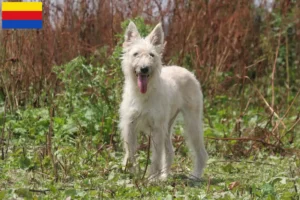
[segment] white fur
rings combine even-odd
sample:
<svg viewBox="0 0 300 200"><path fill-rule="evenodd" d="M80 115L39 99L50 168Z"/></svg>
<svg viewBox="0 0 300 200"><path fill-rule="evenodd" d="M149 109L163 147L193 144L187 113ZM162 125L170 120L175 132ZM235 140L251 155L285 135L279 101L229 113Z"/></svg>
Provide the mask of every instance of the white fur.
<svg viewBox="0 0 300 200"><path fill-rule="evenodd" d="M195 178L200 178L208 158L203 139L203 98L200 85L193 74L181 67L176 66L162 67L161 57L163 49L164 36L161 24L158 24L150 34L145 38L141 37L133 21L129 25L125 34L125 41L123 45L122 69L125 76L125 81L123 93L123 100L120 107L120 127L126 153L123 163L125 166L128 162L134 165L137 146L137 134L141 132L148 134L151 138L151 154L150 177L165 179L168 175L173 160L174 154L171 138L172 125L179 112L183 114L185 125L185 132L188 143L194 156L194 169L192 175ZM137 80L137 76L142 66L149 66L149 71L148 88L146 93L142 94L138 87Z"/></svg>

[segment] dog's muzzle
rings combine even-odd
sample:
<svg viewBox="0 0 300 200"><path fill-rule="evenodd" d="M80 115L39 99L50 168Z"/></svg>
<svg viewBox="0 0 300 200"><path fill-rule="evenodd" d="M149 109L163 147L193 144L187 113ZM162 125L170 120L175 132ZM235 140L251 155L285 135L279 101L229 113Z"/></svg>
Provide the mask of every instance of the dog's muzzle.
<svg viewBox="0 0 300 200"><path fill-rule="evenodd" d="M141 71L142 74L148 74L149 70L149 67L147 66L143 67L142 67L140 71Z"/></svg>
<svg viewBox="0 0 300 200"><path fill-rule="evenodd" d="M140 90L141 93L143 94L147 92L147 88L149 75L150 71L150 67L146 66L144 66L140 68L139 72L136 73L137 77L138 86Z"/></svg>
<svg viewBox="0 0 300 200"><path fill-rule="evenodd" d="M140 75L139 74L143 75L147 75L149 78L150 71L150 67L148 66L143 66L143 67L136 69L135 72L136 76Z"/></svg>

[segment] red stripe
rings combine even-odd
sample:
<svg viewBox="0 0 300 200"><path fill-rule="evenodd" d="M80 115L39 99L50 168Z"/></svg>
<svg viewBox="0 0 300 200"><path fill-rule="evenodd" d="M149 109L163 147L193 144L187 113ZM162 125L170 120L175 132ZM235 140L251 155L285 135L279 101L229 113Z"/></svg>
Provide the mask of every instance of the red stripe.
<svg viewBox="0 0 300 200"><path fill-rule="evenodd" d="M2 20L42 20L42 11L2 11Z"/></svg>

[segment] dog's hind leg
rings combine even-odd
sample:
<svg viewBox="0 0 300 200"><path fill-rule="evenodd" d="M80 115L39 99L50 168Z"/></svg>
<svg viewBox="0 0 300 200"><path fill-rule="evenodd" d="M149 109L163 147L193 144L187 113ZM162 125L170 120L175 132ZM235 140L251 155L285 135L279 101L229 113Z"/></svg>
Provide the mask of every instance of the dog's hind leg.
<svg viewBox="0 0 300 200"><path fill-rule="evenodd" d="M203 128L202 113L200 110L201 107L202 110L202 106L200 107L200 106L196 108L187 107L182 111L184 119L185 125L185 133L187 137L188 143L191 148L194 159L193 158L194 163L194 167L193 172L191 176L191 178L197 179L201 177L202 174L208 158L208 155L205 148L203 132Z"/></svg>

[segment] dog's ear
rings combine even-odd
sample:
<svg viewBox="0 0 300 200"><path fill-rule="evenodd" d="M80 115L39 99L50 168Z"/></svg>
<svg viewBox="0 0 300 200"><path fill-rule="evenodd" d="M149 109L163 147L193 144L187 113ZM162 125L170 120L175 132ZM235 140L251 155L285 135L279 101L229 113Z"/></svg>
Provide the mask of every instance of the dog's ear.
<svg viewBox="0 0 300 200"><path fill-rule="evenodd" d="M155 46L159 46L163 47L164 39L164 34L161 23L160 22L146 38L147 39L151 42L150 43L154 45Z"/></svg>
<svg viewBox="0 0 300 200"><path fill-rule="evenodd" d="M130 22L126 30L125 35L125 39L123 45L123 47L125 47L129 45L131 44L129 43L133 43L131 42L137 39L140 39L141 37L139 33L135 24L131 21Z"/></svg>

